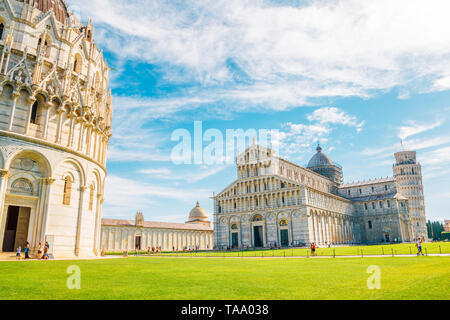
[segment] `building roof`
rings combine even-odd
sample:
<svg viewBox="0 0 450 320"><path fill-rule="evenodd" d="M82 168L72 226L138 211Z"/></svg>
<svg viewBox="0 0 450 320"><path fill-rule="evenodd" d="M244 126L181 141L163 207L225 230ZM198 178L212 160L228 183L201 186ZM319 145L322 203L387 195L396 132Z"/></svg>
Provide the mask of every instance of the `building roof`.
<svg viewBox="0 0 450 320"><path fill-rule="evenodd" d="M50 12L48 11L53 10L57 21L67 25L67 22L69 17L69 13L68 8L66 4L63 0L16 0L29 5L45 13Z"/></svg>
<svg viewBox="0 0 450 320"><path fill-rule="evenodd" d="M190 212L189 217L189 221L207 221L208 219L207 215L204 209L200 207L200 205L198 201L197 200L196 206Z"/></svg>
<svg viewBox="0 0 450 320"><path fill-rule="evenodd" d="M375 195L371 195L355 198L351 198L352 201L357 202L364 202L379 201L391 199L406 200L408 199L404 197L404 196L398 193L392 193L388 194L383 194Z"/></svg>
<svg viewBox="0 0 450 320"><path fill-rule="evenodd" d="M145 221L143 225L144 228L166 229L187 230L210 231L212 231L212 228L201 224L195 224L177 223L161 222L157 222ZM108 219L102 219L102 226L112 226L135 227L136 225L135 220Z"/></svg>
<svg viewBox="0 0 450 320"><path fill-rule="evenodd" d="M370 185L381 183L388 183L395 182L395 178L393 177L386 177L388 178L383 178L379 179L364 181L355 182L344 184L341 185L340 188L345 188L361 186Z"/></svg>
<svg viewBox="0 0 450 320"><path fill-rule="evenodd" d="M332 160L329 157L322 153L322 149L319 144L317 148L317 153L312 157L307 166L307 168L312 168L324 166L333 166L334 164Z"/></svg>

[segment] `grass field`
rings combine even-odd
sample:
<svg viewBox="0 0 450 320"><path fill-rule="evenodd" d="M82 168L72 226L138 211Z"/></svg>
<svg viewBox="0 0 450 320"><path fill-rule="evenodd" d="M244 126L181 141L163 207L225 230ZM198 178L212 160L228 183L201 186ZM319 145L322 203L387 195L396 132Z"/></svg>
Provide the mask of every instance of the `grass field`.
<svg viewBox="0 0 450 320"><path fill-rule="evenodd" d="M265 258L241 259L205 258L130 257L115 259L72 261L52 261L0 262L0 299L182 299L329 299L450 299L450 257L404 257L319 259L321 258L299 259L269 259ZM81 290L69 290L66 285L68 277L67 268L72 265L78 265L81 271ZM369 276L366 272L369 265L379 266L381 273L381 290L369 290L366 283Z"/></svg>
<svg viewBox="0 0 450 320"><path fill-rule="evenodd" d="M331 248L318 248L315 253L320 256L353 256L376 255L404 255L415 254L417 253L417 249L414 244L402 243L403 244L383 245L361 246L347 246ZM163 252L162 255L192 256L203 257L225 256L228 257L268 257L272 256L279 257L290 257L292 256L305 257L310 255L310 248L294 248L292 249L260 250L236 251L219 252L215 251L193 252L185 253L179 252L175 253L171 252ZM450 254L450 242L437 242L433 243L423 243L423 253L426 254ZM123 254L119 252L107 253L108 254ZM147 252L142 252L143 254Z"/></svg>

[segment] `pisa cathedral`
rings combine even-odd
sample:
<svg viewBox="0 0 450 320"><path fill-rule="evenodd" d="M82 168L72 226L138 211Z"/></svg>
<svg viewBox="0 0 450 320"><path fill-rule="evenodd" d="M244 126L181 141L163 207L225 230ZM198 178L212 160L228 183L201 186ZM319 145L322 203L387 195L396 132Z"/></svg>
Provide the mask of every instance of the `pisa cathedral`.
<svg viewBox="0 0 450 320"><path fill-rule="evenodd" d="M322 152L322 148L318 145L317 152L305 168L278 157L273 150L254 144L236 158L237 180L214 196L214 240L217 249L290 246L307 245L313 242L320 246L357 243L369 244L413 241L419 237L427 237L421 166L416 160L416 151L404 151L396 153L392 177L383 179L344 184L342 167L335 163Z"/></svg>
<svg viewBox="0 0 450 320"><path fill-rule="evenodd" d="M106 152L111 133L111 119L112 115L111 94L108 88L108 67L102 53L93 40L94 32L92 24L83 25L68 8L64 0L0 0L0 243L0 250L4 252L15 251L20 245L23 249L28 241L31 246L31 253L36 252L39 243L50 242L50 252L57 256L90 256L99 254L103 191L106 174Z"/></svg>

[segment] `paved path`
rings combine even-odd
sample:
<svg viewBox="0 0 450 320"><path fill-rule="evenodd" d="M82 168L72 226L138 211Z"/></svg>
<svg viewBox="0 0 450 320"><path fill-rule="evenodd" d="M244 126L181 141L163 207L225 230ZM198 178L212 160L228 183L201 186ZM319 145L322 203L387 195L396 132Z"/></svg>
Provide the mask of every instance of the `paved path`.
<svg viewBox="0 0 450 320"><path fill-rule="evenodd" d="M94 257L88 257L84 258L74 257L65 257L52 259L50 260L45 260L48 261L61 261L82 260L94 260L113 259L124 258L123 256L119 255L110 255L112 256ZM39 261L45 261L43 260L33 259L25 260L23 254L20 260L17 260L15 254L4 254L0 253L0 262L14 262Z"/></svg>
<svg viewBox="0 0 450 320"><path fill-rule="evenodd" d="M188 256L166 255L162 255L150 256L142 255L141 258L182 258L191 259L198 258L196 259L206 258L229 259L288 259L286 258L293 259L318 259L318 258L322 259L324 258L333 259L333 256L313 256L315 257L307 256L273 256L243 256L245 257L239 256ZM391 255L364 255L363 257L359 256L343 256L339 255L334 258L388 258L393 256ZM394 257L417 257L417 255L394 255ZM450 254L429 254L426 256L450 256Z"/></svg>

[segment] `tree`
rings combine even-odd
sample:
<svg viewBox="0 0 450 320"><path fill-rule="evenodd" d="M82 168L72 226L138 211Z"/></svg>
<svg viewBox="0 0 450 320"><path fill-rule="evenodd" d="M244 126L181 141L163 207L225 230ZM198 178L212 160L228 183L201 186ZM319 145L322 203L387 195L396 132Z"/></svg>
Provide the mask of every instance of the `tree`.
<svg viewBox="0 0 450 320"><path fill-rule="evenodd" d="M430 219L427 223L428 238L436 241L437 240L444 240L442 233L445 230L443 225L441 222L437 221L431 222Z"/></svg>

